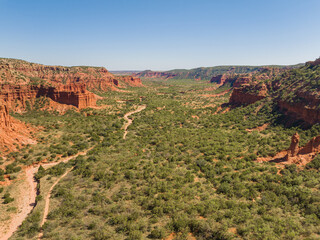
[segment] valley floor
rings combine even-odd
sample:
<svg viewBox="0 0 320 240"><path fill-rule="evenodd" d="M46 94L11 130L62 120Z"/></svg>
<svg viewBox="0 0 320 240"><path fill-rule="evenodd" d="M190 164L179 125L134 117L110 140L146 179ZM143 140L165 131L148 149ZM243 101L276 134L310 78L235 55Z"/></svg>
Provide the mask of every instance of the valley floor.
<svg viewBox="0 0 320 240"><path fill-rule="evenodd" d="M38 172L34 175L38 182L38 195L29 198L37 203L35 207L10 239L38 239L39 233L42 239L217 239L319 239L320 229L320 177L318 159L306 166L284 165L256 160L273 156L289 147L291 136L296 132L300 133L301 144L305 144L312 137L318 134L320 127L316 125L309 129L302 129L298 126L286 127L281 121L282 115L276 111L271 103L263 100L247 107L231 108L227 104L230 94L228 90L212 90L212 84L187 80L169 80L164 81L144 81L145 88L131 88L126 92L107 92L98 103L101 107L85 109L80 112L68 111L63 115L35 110L14 117L44 129L37 134L38 144L26 147L6 157L15 163L9 168L11 177L9 185L4 185L0 195L3 199L0 209L4 221L11 222L18 216L21 192L16 191L25 172L16 168L33 165ZM4 204L5 193L10 193L14 201ZM26 196L35 192L28 190Z"/></svg>

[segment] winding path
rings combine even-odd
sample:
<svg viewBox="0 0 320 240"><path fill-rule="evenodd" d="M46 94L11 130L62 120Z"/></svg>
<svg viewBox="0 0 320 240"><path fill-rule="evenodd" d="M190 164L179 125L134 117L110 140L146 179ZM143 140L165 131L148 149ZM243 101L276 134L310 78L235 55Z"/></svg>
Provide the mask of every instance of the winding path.
<svg viewBox="0 0 320 240"><path fill-rule="evenodd" d="M41 228L44 224L46 222L49 211L49 207L51 194L54 188L59 182L62 179L75 167L71 167L73 168L68 169L63 175L58 178L50 188L48 194L45 199L45 205L43 217L41 222L40 226ZM38 236L38 240L39 238L40 240L43 235L43 231L41 230Z"/></svg>
<svg viewBox="0 0 320 240"><path fill-rule="evenodd" d="M36 204L37 188L37 183L34 177L40 165L46 168L52 167L62 162L66 163L70 160L80 155L86 155L88 151L94 147L91 148L72 156L64 158L59 161L51 163L39 163L35 165L26 167L24 170L24 177L26 181L26 188L23 188L24 196L18 210L19 210L18 214L14 215L11 220L8 224L5 229L0 227L0 240L5 240L9 239L27 217L30 212L32 211ZM59 182L62 179L74 168L72 167L65 172L62 176L60 176L50 188L48 194L45 198L45 207L43 217L40 226L42 226L46 222L49 211L50 197L53 189ZM126 122L123 127L124 131L123 139L125 139L128 132L127 129L132 123L134 121L128 117L131 115L137 113L145 109L147 105L140 105L136 110L126 113L123 118L127 121ZM42 237L43 233L41 231L38 236L38 240Z"/></svg>
<svg viewBox="0 0 320 240"><path fill-rule="evenodd" d="M23 190L23 197L20 205L18 208L18 213L13 216L11 220L5 228L0 227L0 240L5 240L9 239L27 217L30 212L32 211L36 204L37 188L37 183L34 177L40 165L46 168L54 166L62 162L66 163L70 160L80 155L86 155L88 151L94 147L88 149L75 155L64 158L59 161L50 163L39 163L35 165L26 167L24 170L24 176L26 184L25 188ZM50 194L54 186L49 190L49 199L47 196L45 205L49 207L49 202ZM73 169L69 169L66 173L59 178L54 184L57 184L66 174ZM42 221L44 223L46 219L48 213L45 214Z"/></svg>
<svg viewBox="0 0 320 240"><path fill-rule="evenodd" d="M142 105L140 106L134 111L129 112L125 114L123 118L127 121L124 125L123 127L124 131L123 139L126 139L126 136L128 132L127 129L132 123L133 121L132 119L128 118L130 115L137 113L145 109L146 107L146 105Z"/></svg>

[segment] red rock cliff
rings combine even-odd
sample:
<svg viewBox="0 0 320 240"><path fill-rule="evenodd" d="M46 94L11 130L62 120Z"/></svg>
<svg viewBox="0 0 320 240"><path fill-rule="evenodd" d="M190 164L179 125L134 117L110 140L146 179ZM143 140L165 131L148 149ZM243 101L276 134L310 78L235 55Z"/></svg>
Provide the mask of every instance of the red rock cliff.
<svg viewBox="0 0 320 240"><path fill-rule="evenodd" d="M265 98L268 94L267 88L265 84L260 84L262 85L256 85L252 86L252 85L243 86L239 88L234 88L234 89L229 100L229 103L233 105L246 105L250 104L255 103L255 102Z"/></svg>
<svg viewBox="0 0 320 240"><path fill-rule="evenodd" d="M320 91L319 78L320 70L318 66L320 63L320 58L315 61L306 63L305 65L295 69L289 69L279 76L277 71L265 71L261 74L251 76L251 78L246 77L245 80L242 75L236 79L234 83L234 89L231 95L229 103L236 105L246 105L251 104L268 96L274 103L278 105L280 112L284 113L288 118L289 122L294 122L301 119L306 125L312 125L316 123L320 123ZM270 76L277 76L270 79L265 79Z"/></svg>
<svg viewBox="0 0 320 240"><path fill-rule="evenodd" d="M34 85L49 85L54 86L60 84L85 83L88 89L102 90L103 91L120 87L125 87L126 85L135 86L141 86L141 80L136 77L127 76L123 78L115 76L102 67L74 67L52 66L48 66L39 64L31 63L25 61L12 59L0 59L0 83L7 83L17 85L24 85L32 83Z"/></svg>
<svg viewBox="0 0 320 240"><path fill-rule="evenodd" d="M287 151L287 155L285 156L285 160L289 163L296 163L304 165L311 161L315 156L316 154L320 152L320 135L317 136L312 138L305 146L299 147L299 142L300 138L298 133L295 133L292 137L290 147Z"/></svg>
<svg viewBox="0 0 320 240"><path fill-rule="evenodd" d="M25 61L12 59L0 59L0 100L5 101L12 110L25 109L28 101L32 104L36 98L43 96L51 98L54 101L63 104L73 105L79 108L84 108L94 106L96 102L95 95L86 89L91 89L101 91L114 90L128 86L143 86L141 82L140 78L129 76L115 76L102 67L72 67L52 66L30 63Z"/></svg>
<svg viewBox="0 0 320 240"><path fill-rule="evenodd" d="M2 155L2 152L7 152L18 149L15 147L18 145L34 144L36 141L32 139L30 131L32 131L32 129L21 122L13 118L9 115L9 109L7 105L1 101L0 102L0 155Z"/></svg>
<svg viewBox="0 0 320 240"><path fill-rule="evenodd" d="M72 105L79 108L84 108L96 105L96 100L95 95L87 90L85 84L77 83L79 84L74 84L58 85L55 87L43 86L21 85L13 86L15 85L4 85L0 86L0 100L6 102L9 107L14 111L22 108L22 109L26 108L27 102L34 103L35 99L39 97L49 97L54 101L59 103L64 104Z"/></svg>
<svg viewBox="0 0 320 240"><path fill-rule="evenodd" d="M4 105L3 102L0 102L0 128L3 129L7 128L7 129L11 128L11 118L9 114L8 107L5 103Z"/></svg>

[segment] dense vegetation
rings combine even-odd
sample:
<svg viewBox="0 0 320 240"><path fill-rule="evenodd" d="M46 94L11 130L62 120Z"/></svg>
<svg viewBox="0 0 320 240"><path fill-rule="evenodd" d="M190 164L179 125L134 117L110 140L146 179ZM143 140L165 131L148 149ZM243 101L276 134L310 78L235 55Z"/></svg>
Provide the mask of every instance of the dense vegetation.
<svg viewBox="0 0 320 240"><path fill-rule="evenodd" d="M258 85L256 81L247 86L243 86L242 91L244 92L248 92L252 94L257 94L262 84L266 85L268 89L268 95L277 100L281 100L289 103L296 104L300 104L309 105L312 107L318 107L320 98L319 96L320 88L320 65L311 66L307 63L306 65L301 67L289 70L273 78L263 80L259 80Z"/></svg>
<svg viewBox="0 0 320 240"><path fill-rule="evenodd" d="M274 82L279 84L281 87L274 87L274 93L282 98L280 99L293 103L298 104L301 102L306 102L310 101L308 95L318 100L319 99L320 83L320 65L312 66L306 65L306 66L296 69L290 71L277 78ZM311 105L315 103L310 103Z"/></svg>
<svg viewBox="0 0 320 240"><path fill-rule="evenodd" d="M297 65L285 66L274 65L264 66L226 66L204 67L197 68L186 70L188 69L176 69L164 72L165 73L172 74L176 75L172 78L175 79L196 79L205 80L209 81L213 76L215 76L227 73L242 74L255 72L262 68L263 67L273 67L282 69L285 68L296 68L300 66L300 64ZM144 71L146 72L141 72L141 77L145 77L148 72L150 71Z"/></svg>
<svg viewBox="0 0 320 240"><path fill-rule="evenodd" d="M44 127L44 132L39 133L43 142L37 145L12 154L20 163L29 164L33 161L39 161L48 155L53 160L93 147L86 156L79 156L66 165L62 164L51 170L40 170L36 177L41 181L50 176L58 176L64 173L66 168L75 167L54 189L48 220L44 226L44 239L161 239L170 236L176 239L189 239L193 236L197 239L316 239L320 237L320 188L319 157L315 158L306 168L298 168L294 165L289 165L282 169L273 163L257 163L256 158L272 155L288 147L293 133L298 131L303 144L319 133L320 127L316 125L307 130L296 127L286 128L281 123L282 116L275 110L275 106L267 101L261 101L246 107L234 109L222 114L225 108L217 108L223 103L228 101L228 95L219 97L207 97L204 90L209 84L190 81L170 80L164 82L145 82L148 88L140 89L130 89L131 92L110 92L105 94L105 99L100 101L101 105L107 104L108 108L97 110L88 109L80 113L71 112L61 115L34 110L23 115L15 115L22 120ZM22 239L35 238L39 231L40 211L34 211L28 218L12 239ZM124 114L142 104L148 105L145 110L132 116L134 120L129 129L126 141L122 139L123 132L122 127ZM246 132L265 123L271 123L265 131ZM12 166L8 170L13 172L16 166Z"/></svg>

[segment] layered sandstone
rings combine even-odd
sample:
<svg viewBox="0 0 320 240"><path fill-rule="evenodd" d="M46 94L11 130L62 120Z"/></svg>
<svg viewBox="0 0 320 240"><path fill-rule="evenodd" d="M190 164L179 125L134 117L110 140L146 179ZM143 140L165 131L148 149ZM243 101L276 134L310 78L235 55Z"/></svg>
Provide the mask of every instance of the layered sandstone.
<svg viewBox="0 0 320 240"><path fill-rule="evenodd" d="M7 105L2 103L1 101L0 104L0 128L2 129L6 129L4 128L10 129L11 127L11 119L9 113L8 107Z"/></svg>
<svg viewBox="0 0 320 240"><path fill-rule="evenodd" d="M319 72L320 58L312 62L308 62L303 66L298 69L288 70L281 75L277 76L279 72L274 70L265 72L262 74L244 78L241 76L236 79L233 85L234 89L231 95L229 103L233 105L248 105L260 100L268 96L275 104L282 113L288 117L288 123L292 123L298 121L303 121L305 125L312 125L320 122L320 103ZM267 77L275 74L276 76L268 80Z"/></svg>
<svg viewBox="0 0 320 240"><path fill-rule="evenodd" d="M259 85L247 85L245 88L244 84L242 87L238 88L234 88L230 98L229 103L233 105L246 105L254 103L268 96L268 90L265 84L261 84Z"/></svg>
<svg viewBox="0 0 320 240"><path fill-rule="evenodd" d="M118 81L123 82L129 85L134 87L138 87L142 86L142 83L140 78L139 77L131 76L117 76L115 77Z"/></svg>
<svg viewBox="0 0 320 240"><path fill-rule="evenodd" d="M290 146L285 157L285 161L289 163L293 163L305 165L306 164L312 160L316 154L320 152L320 135L317 136L312 138L305 146L301 147L299 147L299 142L300 138L298 133L295 133L292 137Z"/></svg>
<svg viewBox="0 0 320 240"><path fill-rule="evenodd" d="M60 85L57 87L50 87L47 89L45 89L43 93L45 97L49 97L50 98L54 101L60 103L71 105L75 106L80 109L85 108L96 105L96 99L94 94L86 90L86 85L84 84L69 84L65 85Z"/></svg>
<svg viewBox="0 0 320 240"><path fill-rule="evenodd" d="M11 151L16 150L18 146L37 143L32 137L31 134L32 128L19 121L15 119L9 115L9 110L8 105L0 101L0 155L2 155L2 152L7 152Z"/></svg>
<svg viewBox="0 0 320 240"><path fill-rule="evenodd" d="M127 76L123 78L115 76L103 67L90 67L82 66L74 67L52 66L48 66L39 64L31 63L25 61L12 59L0 59L0 83L4 83L18 85L25 85L29 84L38 85L46 85L55 86L59 84L85 83L88 89L101 90L103 91L120 87L125 87L126 85L133 86L141 86L141 81L139 78Z"/></svg>
<svg viewBox="0 0 320 240"><path fill-rule="evenodd" d="M26 85L8 85L8 84L0 86L0 100L6 102L11 109L15 111L26 108L28 102L32 105L37 97L47 97L58 103L72 105L78 108L84 108L92 106L95 106L96 100L95 95L87 90L86 89L86 85L83 83L76 83L63 85L61 84L55 87L38 85L40 86Z"/></svg>
<svg viewBox="0 0 320 240"><path fill-rule="evenodd" d="M225 74L222 74L215 76L211 78L210 82L213 83L217 83L219 85L223 85L227 83L233 83L235 81L236 77L235 75Z"/></svg>
<svg viewBox="0 0 320 240"><path fill-rule="evenodd" d="M300 137L298 133L295 133L292 137L290 146L288 152L288 156L293 157L297 155L299 151L299 143Z"/></svg>
<svg viewBox="0 0 320 240"><path fill-rule="evenodd" d="M283 68L269 67L262 67L249 73L243 74L236 73L232 72L228 72L220 75L214 76L211 78L210 82L212 82L216 83L220 85L223 85L227 83L231 83L233 87L240 87L244 84L250 84L248 83L263 81L271 79L275 76L277 76L282 73L286 71L287 70Z"/></svg>
<svg viewBox="0 0 320 240"><path fill-rule="evenodd" d="M70 105L80 108L95 106L96 100L95 95L86 89L90 89L100 91L115 90L129 86L142 86L141 79L133 76L115 76L102 67L74 67L52 66L30 63L25 61L12 59L0 59L0 99L6 102L10 108L14 111L21 109L25 109L28 102L32 105L37 97L47 97L58 103Z"/></svg>

